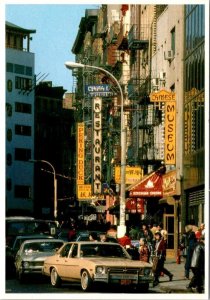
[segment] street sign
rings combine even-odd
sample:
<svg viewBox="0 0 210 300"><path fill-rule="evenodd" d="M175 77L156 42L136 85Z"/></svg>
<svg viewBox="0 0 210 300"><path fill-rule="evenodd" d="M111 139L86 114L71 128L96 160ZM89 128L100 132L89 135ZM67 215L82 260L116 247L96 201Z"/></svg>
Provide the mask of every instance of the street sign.
<svg viewBox="0 0 210 300"><path fill-rule="evenodd" d="M85 85L85 93L91 96L92 97L109 97L114 95L113 91L111 91L111 86L107 84L97 84L95 85Z"/></svg>

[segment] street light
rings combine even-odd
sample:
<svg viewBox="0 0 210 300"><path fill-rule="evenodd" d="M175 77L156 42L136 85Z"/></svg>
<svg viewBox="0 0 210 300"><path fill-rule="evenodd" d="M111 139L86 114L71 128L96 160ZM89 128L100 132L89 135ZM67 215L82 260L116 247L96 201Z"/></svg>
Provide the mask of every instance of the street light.
<svg viewBox="0 0 210 300"><path fill-rule="evenodd" d="M33 159L29 160L29 162L34 162L32 163L39 162L45 163L51 167L53 171L54 181L54 218L56 221L57 217L57 182L55 169L51 163L45 160L31 160Z"/></svg>
<svg viewBox="0 0 210 300"><path fill-rule="evenodd" d="M81 68L90 68L95 69L107 74L110 77L115 81L119 89L121 97L121 178L120 199L120 223L118 227L118 236L120 237L124 235L126 231L125 220L125 177L126 157L126 134L124 118L124 113L123 109L124 101L122 89L118 81L113 74L108 71L105 69L100 67L78 63L69 61L65 63L65 65L68 69Z"/></svg>

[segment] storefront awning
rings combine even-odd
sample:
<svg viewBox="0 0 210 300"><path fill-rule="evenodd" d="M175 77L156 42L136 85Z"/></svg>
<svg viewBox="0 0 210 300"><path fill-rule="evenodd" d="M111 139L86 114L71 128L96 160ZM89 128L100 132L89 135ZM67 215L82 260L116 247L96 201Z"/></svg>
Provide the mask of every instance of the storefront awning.
<svg viewBox="0 0 210 300"><path fill-rule="evenodd" d="M151 197L163 197L162 180L162 175L165 171L165 168L161 167L161 168L156 171L155 171L144 177L141 181L134 185L129 187L128 189L129 193L129 197L140 197L144 198Z"/></svg>
<svg viewBox="0 0 210 300"><path fill-rule="evenodd" d="M175 200L174 197L168 196L169 197L162 198L159 200L159 204L163 204L174 205L175 204Z"/></svg>

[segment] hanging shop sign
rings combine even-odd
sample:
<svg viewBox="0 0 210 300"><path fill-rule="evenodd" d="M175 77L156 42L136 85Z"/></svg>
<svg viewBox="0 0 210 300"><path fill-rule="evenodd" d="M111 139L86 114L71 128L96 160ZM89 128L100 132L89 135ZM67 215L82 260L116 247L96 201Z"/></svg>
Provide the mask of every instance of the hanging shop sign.
<svg viewBox="0 0 210 300"><path fill-rule="evenodd" d="M162 197L163 193L162 186L162 175L157 172L153 172L140 181L140 182L129 189L129 197Z"/></svg>
<svg viewBox="0 0 210 300"><path fill-rule="evenodd" d="M126 171L125 169L126 177L126 184L132 185L133 184L137 182L143 178L143 169L140 167L132 167L126 166ZM118 184L120 184L121 176L121 168L122 167L119 166L115 167L115 182Z"/></svg>
<svg viewBox="0 0 210 300"><path fill-rule="evenodd" d="M126 201L126 211L129 213L139 213L143 214L144 212L144 199L140 198L128 198Z"/></svg>
<svg viewBox="0 0 210 300"><path fill-rule="evenodd" d="M165 164L168 165L175 165L176 161L176 102L174 101L170 101L172 102L166 102L165 107Z"/></svg>
<svg viewBox="0 0 210 300"><path fill-rule="evenodd" d="M177 194L177 186L176 188L177 181L176 176L177 178L177 174L176 170L172 170L174 171L170 171L163 175L163 197L175 195Z"/></svg>
<svg viewBox="0 0 210 300"><path fill-rule="evenodd" d="M85 93L92 97L107 97L114 96L114 94L111 90L111 86L107 84L100 84L95 85L85 85Z"/></svg>
<svg viewBox="0 0 210 300"><path fill-rule="evenodd" d="M84 123L78 123L77 126L77 185L82 184L84 184L84 160L85 162L84 155Z"/></svg>
<svg viewBox="0 0 210 300"><path fill-rule="evenodd" d="M77 196L78 200L90 200L92 196L92 188L90 184L79 184L81 185L77 185Z"/></svg>
<svg viewBox="0 0 210 300"><path fill-rule="evenodd" d="M102 171L101 173L102 167L101 159L102 157L102 147L101 149L102 143L102 99L98 97L97 97L93 99L93 148L93 193L96 194L101 194L102 185L101 181L101 177Z"/></svg>
<svg viewBox="0 0 210 300"><path fill-rule="evenodd" d="M175 101L176 99L176 94L174 92L170 92L165 90L159 90L161 91L153 92L151 93L149 97L150 97L150 101L153 102L162 102Z"/></svg>

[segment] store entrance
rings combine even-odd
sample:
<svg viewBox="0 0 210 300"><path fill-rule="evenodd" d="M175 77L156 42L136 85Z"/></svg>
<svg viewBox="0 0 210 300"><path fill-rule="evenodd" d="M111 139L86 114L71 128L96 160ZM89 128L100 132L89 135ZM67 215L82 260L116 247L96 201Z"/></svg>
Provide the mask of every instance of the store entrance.
<svg viewBox="0 0 210 300"><path fill-rule="evenodd" d="M163 217L163 228L165 228L166 229L168 233L167 244L167 257L173 257L175 256L175 252L174 235L175 230L174 225L174 214L164 214Z"/></svg>

